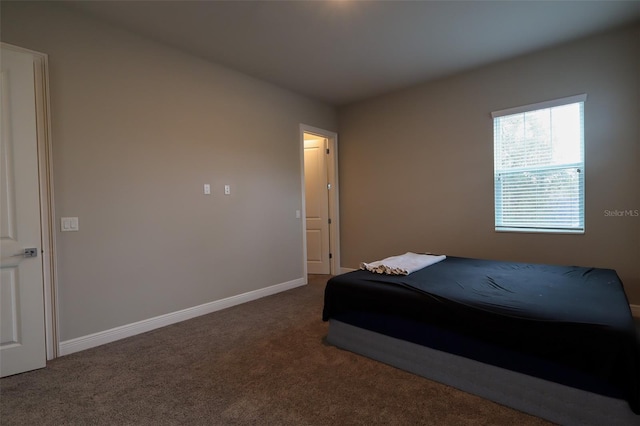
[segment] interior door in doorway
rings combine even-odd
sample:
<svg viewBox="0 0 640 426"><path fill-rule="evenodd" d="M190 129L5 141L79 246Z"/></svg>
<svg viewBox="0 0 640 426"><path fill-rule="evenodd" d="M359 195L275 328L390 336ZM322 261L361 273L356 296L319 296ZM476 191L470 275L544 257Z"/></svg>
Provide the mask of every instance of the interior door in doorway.
<svg viewBox="0 0 640 426"><path fill-rule="evenodd" d="M307 271L311 274L331 274L330 256L329 201L327 169L327 139L322 137L306 133L304 133L304 167L305 189L306 230L307 252Z"/></svg>
<svg viewBox="0 0 640 426"><path fill-rule="evenodd" d="M43 265L41 252L42 236L40 213L38 162L38 148L34 75L34 58L31 54L2 45L1 50L0 99L0 240L1 244L0 287L0 377L44 367L46 362Z"/></svg>

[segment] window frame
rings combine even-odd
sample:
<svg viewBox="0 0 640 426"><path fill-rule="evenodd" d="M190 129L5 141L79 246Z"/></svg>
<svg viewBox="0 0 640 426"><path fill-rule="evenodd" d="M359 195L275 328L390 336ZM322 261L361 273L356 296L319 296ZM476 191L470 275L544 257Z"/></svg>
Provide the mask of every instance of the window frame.
<svg viewBox="0 0 640 426"><path fill-rule="evenodd" d="M572 234L584 234L586 228L585 199L585 149L584 118L585 114L584 105L587 98L586 93L572 96L531 104L495 111L491 113L493 128L494 179L494 231L499 232L509 232L555 234L561 233ZM523 167L520 171L530 170L536 172L547 170L578 168L577 172L581 174L578 184L578 209L582 227L556 227L546 226L542 223L519 227L499 222L499 208L502 208L502 186L499 182L499 174L514 172L518 169L508 170L498 169L497 158L498 136L496 130L496 119L507 116L518 114L531 113L535 111L568 105L581 103L580 131L580 162L566 163L559 165L550 165ZM538 211L534 207L531 211Z"/></svg>

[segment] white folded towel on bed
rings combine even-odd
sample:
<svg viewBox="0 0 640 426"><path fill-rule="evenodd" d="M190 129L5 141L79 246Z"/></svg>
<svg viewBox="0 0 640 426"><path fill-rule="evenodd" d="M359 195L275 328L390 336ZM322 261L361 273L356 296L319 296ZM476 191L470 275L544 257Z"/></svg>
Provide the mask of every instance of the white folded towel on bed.
<svg viewBox="0 0 640 426"><path fill-rule="evenodd" d="M446 259L446 255L416 254L418 253L408 252L402 255L389 257L382 260L369 263L361 263L360 269L382 274L395 275L406 275Z"/></svg>

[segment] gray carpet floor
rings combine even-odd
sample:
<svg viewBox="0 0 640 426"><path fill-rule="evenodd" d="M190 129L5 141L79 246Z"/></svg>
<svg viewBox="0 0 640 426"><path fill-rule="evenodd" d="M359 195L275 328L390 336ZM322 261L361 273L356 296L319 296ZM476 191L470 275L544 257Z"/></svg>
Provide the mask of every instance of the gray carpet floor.
<svg viewBox="0 0 640 426"><path fill-rule="evenodd" d="M12 425L546 425L545 421L452 388L336 348L324 343L328 325L320 320L326 276L311 276L309 285L109 344L56 359L49 363L45 369L21 374L0 380L0 425Z"/></svg>

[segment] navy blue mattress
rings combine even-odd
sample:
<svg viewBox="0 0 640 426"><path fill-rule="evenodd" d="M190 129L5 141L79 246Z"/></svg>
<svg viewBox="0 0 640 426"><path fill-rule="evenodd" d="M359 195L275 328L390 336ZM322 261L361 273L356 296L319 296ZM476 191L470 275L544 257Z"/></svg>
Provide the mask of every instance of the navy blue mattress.
<svg viewBox="0 0 640 426"><path fill-rule="evenodd" d="M614 270L593 268L516 263L453 257L448 257L443 261L406 276L381 275L366 271L356 271L330 278L325 289L323 320L335 319L359 327L484 362L593 392L627 400L635 413L640 413L640 353L634 323L621 281Z"/></svg>

